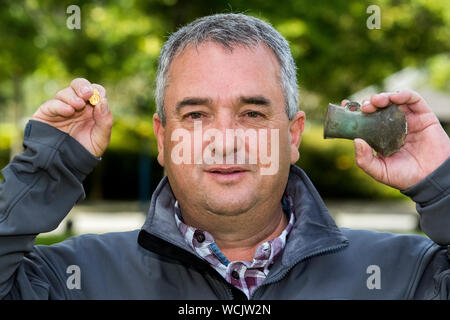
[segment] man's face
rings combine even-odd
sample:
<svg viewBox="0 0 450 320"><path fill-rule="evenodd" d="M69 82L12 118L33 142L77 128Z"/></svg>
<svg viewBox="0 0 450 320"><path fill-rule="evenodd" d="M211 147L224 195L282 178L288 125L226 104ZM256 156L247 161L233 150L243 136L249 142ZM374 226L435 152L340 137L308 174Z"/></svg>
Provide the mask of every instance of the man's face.
<svg viewBox="0 0 450 320"><path fill-rule="evenodd" d="M189 46L172 61L168 73L168 83L164 96L166 119L166 125L162 126L156 114L154 118L154 125L158 143L159 154L158 161L165 167L171 187L182 209L187 206L192 210L206 210L218 215L236 216L272 199L280 200L286 184L290 165L298 160L298 149L305 119L303 112L298 112L295 118L289 121L285 111L285 101L280 81L279 63L271 50L261 44L253 49L237 46L230 52L217 43L205 42L197 48ZM240 136L229 138L231 133L237 133L241 128L241 132L251 132L256 134L247 139ZM236 156L245 153L245 163ZM186 161L179 163L179 155L185 156ZM263 159L263 149L267 150L267 158ZM207 160L208 156L216 159L215 163ZM256 156L258 160L251 162L249 157Z"/></svg>

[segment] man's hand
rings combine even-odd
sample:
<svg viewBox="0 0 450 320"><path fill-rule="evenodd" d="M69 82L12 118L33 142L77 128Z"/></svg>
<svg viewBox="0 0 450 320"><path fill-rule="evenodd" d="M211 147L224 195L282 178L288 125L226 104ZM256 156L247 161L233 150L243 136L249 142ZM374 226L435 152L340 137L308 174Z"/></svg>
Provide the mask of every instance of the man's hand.
<svg viewBox="0 0 450 320"><path fill-rule="evenodd" d="M61 90L56 94L55 98L42 104L32 117L33 120L37 120L48 124L70 135L75 139L96 157L100 157L106 149L110 141L110 136L113 123L113 118L108 106L105 89L101 85L95 84L91 84L87 79L77 78L72 81L70 86ZM101 97L101 102L94 107L86 102L93 94L93 88L97 88Z"/></svg>
<svg viewBox="0 0 450 320"><path fill-rule="evenodd" d="M407 135L404 146L396 153L389 157L384 157L380 154L374 155L371 147L363 139L355 139L356 161L357 165L377 181L401 190L406 190L421 181L447 160L450 155L450 139L440 124L436 116L431 110L425 101L414 91L405 90L395 93L384 93L372 95L370 99L363 102L361 108L362 112L369 113L375 112L378 108L383 108L393 103L397 104L401 110L405 112L407 123ZM344 100L343 105L348 101Z"/></svg>

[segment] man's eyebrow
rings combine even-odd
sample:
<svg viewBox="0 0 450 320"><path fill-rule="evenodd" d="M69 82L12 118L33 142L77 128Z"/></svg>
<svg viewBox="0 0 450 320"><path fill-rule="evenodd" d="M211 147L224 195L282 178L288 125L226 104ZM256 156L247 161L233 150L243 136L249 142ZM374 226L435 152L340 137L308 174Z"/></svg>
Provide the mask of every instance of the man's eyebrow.
<svg viewBox="0 0 450 320"><path fill-rule="evenodd" d="M206 105L208 105L212 103L212 99L208 98L198 97L187 97L185 98L184 98L176 104L176 111L178 112L182 107L187 106Z"/></svg>
<svg viewBox="0 0 450 320"><path fill-rule="evenodd" d="M179 112L181 108L187 106L210 105L213 103L213 99L206 97L186 97L179 101L176 105L176 111ZM237 99L239 104L244 104L248 105L248 104L264 106L270 106L271 104L270 100L261 95L257 95L253 96L241 96Z"/></svg>
<svg viewBox="0 0 450 320"><path fill-rule="evenodd" d="M242 96L239 98L239 102L242 104L249 104L265 106L270 106L271 104L270 100L260 95L256 95L258 96Z"/></svg>

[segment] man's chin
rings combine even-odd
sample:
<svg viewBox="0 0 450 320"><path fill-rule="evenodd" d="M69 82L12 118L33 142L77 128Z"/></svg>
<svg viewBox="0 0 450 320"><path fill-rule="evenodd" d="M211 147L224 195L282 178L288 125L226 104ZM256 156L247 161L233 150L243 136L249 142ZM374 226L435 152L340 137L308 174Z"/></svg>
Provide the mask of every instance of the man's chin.
<svg viewBox="0 0 450 320"><path fill-rule="evenodd" d="M246 198L242 192L238 194L233 194L233 193L222 194L224 193L213 195L215 194L208 194L206 203L209 211L215 214L222 216L237 216L242 214L248 211L255 205L256 201L251 201L252 198L249 194Z"/></svg>

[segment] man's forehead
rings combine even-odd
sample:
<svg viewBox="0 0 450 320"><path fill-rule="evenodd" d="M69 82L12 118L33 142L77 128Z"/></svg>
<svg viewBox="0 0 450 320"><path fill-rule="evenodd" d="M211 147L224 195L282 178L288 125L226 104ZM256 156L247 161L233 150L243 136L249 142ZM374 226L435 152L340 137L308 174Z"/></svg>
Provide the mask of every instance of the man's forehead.
<svg viewBox="0 0 450 320"><path fill-rule="evenodd" d="M216 61L217 57L222 59L227 57L231 60L241 58L239 59L246 58L256 61L260 61L265 60L266 64L269 60L271 65L264 64L264 68L274 67L275 69L279 70L280 66L277 58L275 54L268 46L263 43L256 43L251 45L239 44L233 44L230 46L226 46L220 43L213 41L207 41L197 44L190 44L178 51L174 57L169 67L169 75L173 65L180 63L187 64L185 63L207 64L211 61Z"/></svg>
<svg viewBox="0 0 450 320"><path fill-rule="evenodd" d="M170 92L180 97L199 96L208 95L205 91L220 93L234 91L234 95L253 96L261 95L276 88L277 91L281 90L280 83L280 70L278 62L272 51L263 45L252 47L235 46L231 52L220 44L211 42L206 42L200 45L188 47L176 56L170 66L167 79L166 93Z"/></svg>
<svg viewBox="0 0 450 320"><path fill-rule="evenodd" d="M178 48L175 53L173 60L177 57L187 52L194 53L194 52L198 54L202 50L210 48L220 49L226 53L231 54L236 51L244 50L249 51L261 50L259 49L267 50L267 53L272 54L275 58L275 55L269 47L264 43L260 41L255 41L251 43L235 43L229 42L223 43L212 39L210 40L206 40L199 42L186 44L182 47Z"/></svg>

